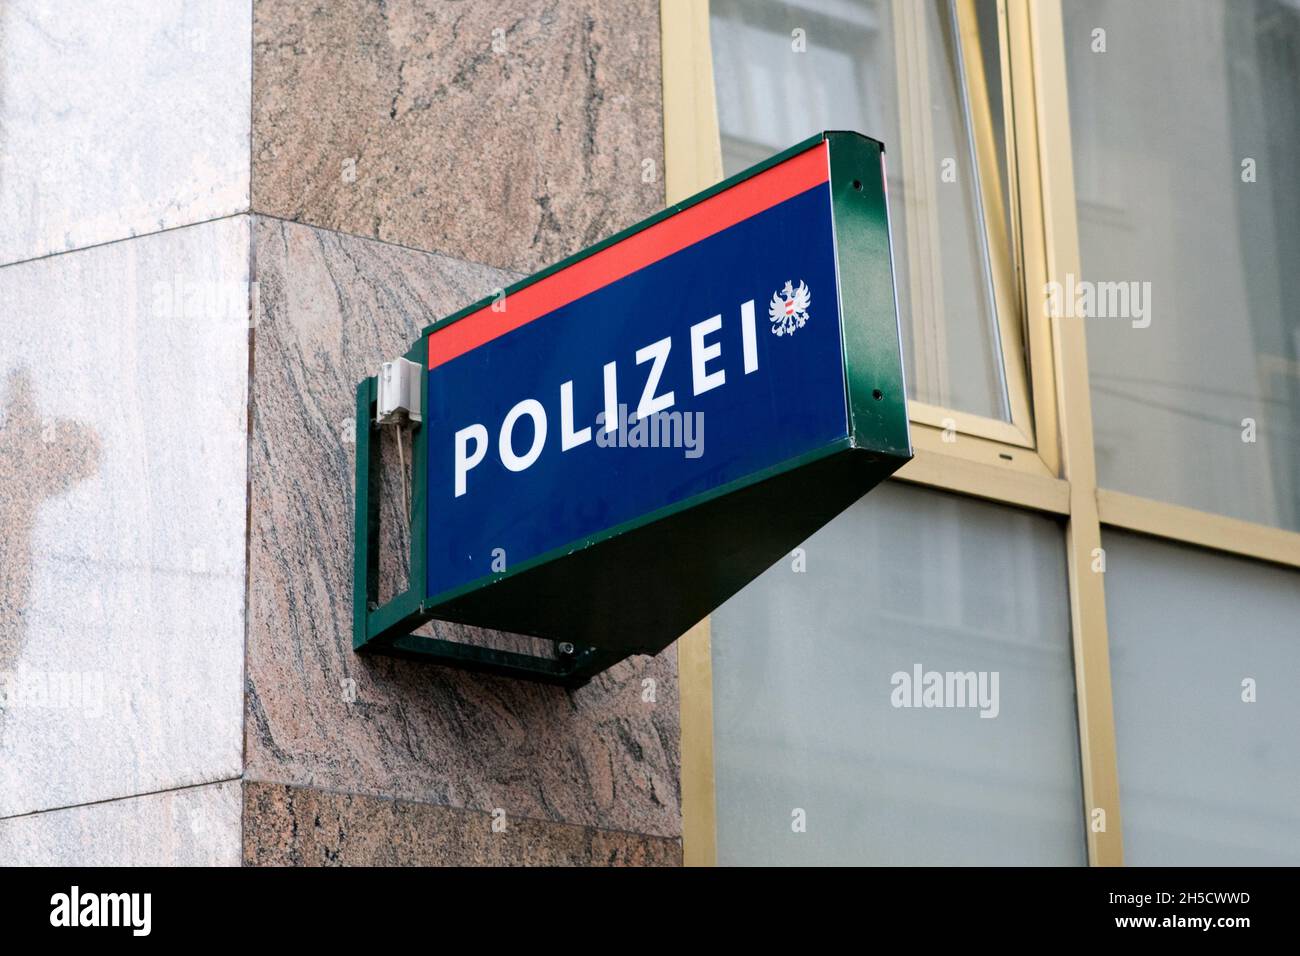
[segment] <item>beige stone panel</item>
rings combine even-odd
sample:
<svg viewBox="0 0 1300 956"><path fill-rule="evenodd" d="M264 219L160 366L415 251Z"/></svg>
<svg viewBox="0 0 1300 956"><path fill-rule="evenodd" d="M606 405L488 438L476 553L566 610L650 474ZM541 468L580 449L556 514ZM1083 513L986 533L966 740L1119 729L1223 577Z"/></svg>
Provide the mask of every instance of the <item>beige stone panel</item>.
<svg viewBox="0 0 1300 956"><path fill-rule="evenodd" d="M458 3L317 2L306 0L257 0L254 6L253 210L524 272L535 271L646 217L663 205L661 87L658 0L474 0Z"/></svg>
<svg viewBox="0 0 1300 956"><path fill-rule="evenodd" d="M482 296L511 277L483 266L268 218L256 218L254 233L259 308L255 333L250 468L249 614L246 752L247 778L387 796L524 817L674 837L679 836L679 727L675 651L628 659L577 691L460 671L427 663L356 654L351 650L355 383L410 347L424 325ZM502 641L506 638L452 625L437 625L439 635L453 639Z"/></svg>
<svg viewBox="0 0 1300 956"><path fill-rule="evenodd" d="M299 866L532 866L675 866L681 864L681 840L520 818L503 814L272 784L248 783L244 791L244 861L246 865Z"/></svg>

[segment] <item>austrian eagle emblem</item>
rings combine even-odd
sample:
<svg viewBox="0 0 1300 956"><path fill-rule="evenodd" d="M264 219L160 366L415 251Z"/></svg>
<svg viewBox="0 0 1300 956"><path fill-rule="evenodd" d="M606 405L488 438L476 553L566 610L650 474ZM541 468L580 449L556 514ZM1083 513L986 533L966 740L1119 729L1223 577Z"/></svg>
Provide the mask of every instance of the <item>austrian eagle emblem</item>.
<svg viewBox="0 0 1300 956"><path fill-rule="evenodd" d="M791 281L787 281L781 291L773 294L769 307L769 314L772 333L778 336L791 335L806 324L809 318L808 311L811 299L809 289L802 280L797 289L793 288Z"/></svg>

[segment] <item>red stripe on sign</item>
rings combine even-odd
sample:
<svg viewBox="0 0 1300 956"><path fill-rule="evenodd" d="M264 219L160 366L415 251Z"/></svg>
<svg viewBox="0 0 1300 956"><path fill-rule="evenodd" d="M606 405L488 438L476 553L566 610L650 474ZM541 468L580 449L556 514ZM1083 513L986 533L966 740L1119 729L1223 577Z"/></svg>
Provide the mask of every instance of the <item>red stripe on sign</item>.
<svg viewBox="0 0 1300 956"><path fill-rule="evenodd" d="M507 296L507 311L493 311L490 304L429 335L428 369L434 368L645 267L829 180L827 148L825 142L596 253Z"/></svg>

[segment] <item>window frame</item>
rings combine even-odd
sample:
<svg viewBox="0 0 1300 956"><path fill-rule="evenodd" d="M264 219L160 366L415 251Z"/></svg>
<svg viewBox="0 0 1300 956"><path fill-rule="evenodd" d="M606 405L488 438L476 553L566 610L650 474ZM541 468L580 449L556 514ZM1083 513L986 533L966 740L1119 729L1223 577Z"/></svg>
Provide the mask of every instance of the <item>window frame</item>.
<svg viewBox="0 0 1300 956"><path fill-rule="evenodd" d="M1022 317L1023 290L1017 289L1017 274L1003 217L1003 199L985 70L974 0L956 0L953 6L957 62L961 75L962 105L974 141L972 158L976 179L976 195L984 244L980 250L993 298L998 346L1005 380L1009 421L989 418L922 401L908 400L911 420L959 435L972 435L1027 449L1035 448ZM917 65L912 78L900 84L900 113L914 112L908 101L926 99L928 56L920 7L914 4L900 4L894 14L898 62ZM916 131L921 142L904 151L912 183L927 183L938 168L923 127ZM931 243L923 236L915 238L918 248L911 251L909 261L922 258ZM942 317L931 308L921 310L921 321L942 326ZM1006 67L1005 34L1000 18L999 41L1001 66ZM1010 91L1008 70L1002 69L998 85L1004 96ZM1014 155L1014 130L1007 127L1008 155ZM921 285L924 270L909 270L914 285ZM930 299L920 290L914 290L912 302ZM937 223L930 223L930 230L937 230Z"/></svg>
<svg viewBox="0 0 1300 956"><path fill-rule="evenodd" d="M1123 865L1123 849L1103 572L1094 571L1104 525L1300 569L1300 534L1097 487L1085 330L1081 319L1047 317L1042 290L1080 269L1061 0L997 0L1007 152L1005 158L1012 236L996 244L999 203L983 202L990 254L1013 249L1017 260L991 264L1004 292L996 303L1011 400L1012 357L1023 356L1023 407L1009 424L909 400L915 458L892 478L1056 515L1064 519L1083 793L1082 820L1090 865ZM660 0L666 199L671 204L723 179L709 30L708 0ZM681 780L684 859L689 866L716 863L716 813L714 781L711 637L707 617L677 643L681 717ZM997 198L1001 185L986 95L970 101L982 193ZM966 90L985 91L973 0L955 0ZM1097 809L1105 811L1105 830L1093 826Z"/></svg>

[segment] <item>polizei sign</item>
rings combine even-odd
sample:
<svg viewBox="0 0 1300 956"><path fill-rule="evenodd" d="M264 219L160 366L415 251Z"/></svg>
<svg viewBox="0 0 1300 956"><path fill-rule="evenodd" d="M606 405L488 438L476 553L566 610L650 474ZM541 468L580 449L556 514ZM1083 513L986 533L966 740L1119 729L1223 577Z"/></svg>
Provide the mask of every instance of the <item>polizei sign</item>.
<svg viewBox="0 0 1300 956"><path fill-rule="evenodd" d="M911 457L892 273L882 146L857 134L826 133L429 327L408 354L358 386L356 646L574 685L632 653L656 653ZM380 607L377 601L378 502L381 474L375 421L390 421L396 408L413 433L409 590ZM558 650L548 658L493 650L410 633L429 620L446 620L550 639Z"/></svg>

